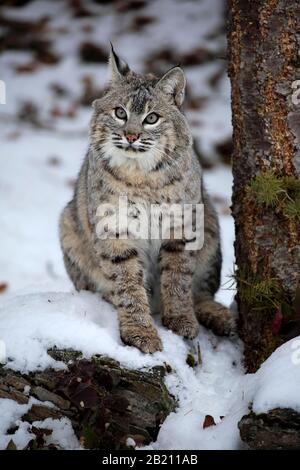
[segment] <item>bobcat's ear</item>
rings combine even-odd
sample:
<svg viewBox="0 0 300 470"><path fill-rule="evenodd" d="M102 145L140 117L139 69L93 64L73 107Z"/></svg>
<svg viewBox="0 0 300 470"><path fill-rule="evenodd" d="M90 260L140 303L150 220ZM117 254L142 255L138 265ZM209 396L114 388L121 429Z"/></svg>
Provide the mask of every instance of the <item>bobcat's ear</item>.
<svg viewBox="0 0 300 470"><path fill-rule="evenodd" d="M185 91L186 81L183 71L180 67L176 66L168 71L159 81L156 86L160 89L179 107L183 103Z"/></svg>
<svg viewBox="0 0 300 470"><path fill-rule="evenodd" d="M112 43L111 45L111 49L109 57L109 80L111 83L116 82L122 80L122 77L126 75L129 71L129 67L127 63L120 59L115 52Z"/></svg>

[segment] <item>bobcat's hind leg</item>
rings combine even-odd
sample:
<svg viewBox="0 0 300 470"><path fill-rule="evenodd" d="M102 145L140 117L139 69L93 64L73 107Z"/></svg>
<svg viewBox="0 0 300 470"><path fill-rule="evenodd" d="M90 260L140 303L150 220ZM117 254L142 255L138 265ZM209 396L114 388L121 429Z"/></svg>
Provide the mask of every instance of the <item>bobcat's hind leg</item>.
<svg viewBox="0 0 300 470"><path fill-rule="evenodd" d="M67 253L64 253L64 262L66 270L74 286L77 291L84 290L90 290L88 291L96 292L96 290L95 286L88 278L80 269L76 262L71 260Z"/></svg>
<svg viewBox="0 0 300 470"><path fill-rule="evenodd" d="M222 336L227 336L231 335L235 333L235 321L231 312L228 308L217 302L208 294L203 294L203 297L199 299L195 303L195 313L198 320L201 324L210 329L217 335Z"/></svg>
<svg viewBox="0 0 300 470"><path fill-rule="evenodd" d="M93 292L97 291L95 284L92 279L88 274L88 271L90 263L88 255L86 252L86 248L82 240L78 234L78 229L72 214L71 203L64 210L61 216L60 223L60 238L64 262L66 270L74 286L77 291L84 290L89 290ZM85 270L80 266L86 266L86 270Z"/></svg>

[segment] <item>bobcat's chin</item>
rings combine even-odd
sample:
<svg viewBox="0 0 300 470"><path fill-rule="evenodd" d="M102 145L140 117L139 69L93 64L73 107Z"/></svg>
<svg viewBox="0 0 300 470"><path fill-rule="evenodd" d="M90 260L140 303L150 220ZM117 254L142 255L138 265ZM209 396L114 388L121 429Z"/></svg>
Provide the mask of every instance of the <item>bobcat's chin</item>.
<svg viewBox="0 0 300 470"><path fill-rule="evenodd" d="M142 151L137 148L129 147L119 147L115 146L110 146L109 152L105 152L110 156L109 162L111 167L132 167L137 168L142 171L147 172L151 171L159 162L159 155L151 149Z"/></svg>

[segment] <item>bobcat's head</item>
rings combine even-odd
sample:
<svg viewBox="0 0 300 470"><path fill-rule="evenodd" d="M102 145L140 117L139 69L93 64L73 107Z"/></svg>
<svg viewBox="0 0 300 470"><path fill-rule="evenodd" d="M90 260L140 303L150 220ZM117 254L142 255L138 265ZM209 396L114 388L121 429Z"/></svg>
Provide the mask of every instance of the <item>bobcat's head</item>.
<svg viewBox="0 0 300 470"><path fill-rule="evenodd" d="M93 102L94 112L91 128L91 140L93 148L103 156L113 168L123 165L133 165L145 171L152 171L157 168L161 168L164 164L169 165L179 158L181 153L191 145L191 134L185 118L179 109L183 102L186 81L182 69L176 66L159 79L152 75L139 75L131 71L126 63L119 59L112 48L109 59L110 75L109 86L103 97Z"/></svg>

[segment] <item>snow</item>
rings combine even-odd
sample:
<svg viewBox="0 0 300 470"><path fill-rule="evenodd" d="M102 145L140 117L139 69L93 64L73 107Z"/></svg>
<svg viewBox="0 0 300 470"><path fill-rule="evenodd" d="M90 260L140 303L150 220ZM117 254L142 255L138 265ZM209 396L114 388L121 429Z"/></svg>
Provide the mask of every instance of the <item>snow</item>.
<svg viewBox="0 0 300 470"><path fill-rule="evenodd" d="M208 34L222 27L224 4L222 0L188 1L160 0L152 1L138 14L153 17L155 21L136 33L130 26L134 13L122 13L110 6L98 5L94 2L84 2L85 7L96 12L97 16L80 19L72 17L66 1L52 2L41 0L31 2L20 8L4 8L5 15L29 21L41 19L44 15L50 18L46 37L54 40L54 50L63 58L58 64L51 66L39 66L34 73L16 73L15 67L30 62L31 54L26 51L6 51L0 58L1 79L6 82L7 102L5 106L0 106L0 132L2 161L1 176L0 222L2 231L2 249L0 255L1 276L12 292L23 289L39 292L42 284L57 280L68 289L71 285L66 277L58 242L57 221L60 211L72 195L72 182L75 178L87 148L88 127L91 111L88 107L80 107L72 119L63 117L53 118L51 111L55 105L63 111L70 108L82 93L82 79L88 75L97 87L104 87L107 77L107 64L88 64L79 62L77 48L84 41L95 41L108 51L109 40L113 40L115 48L135 69L141 70L143 61L148 54L158 51L163 47L169 47L179 52L189 52L191 48L202 46L212 50L225 48L224 36L220 35L214 39L207 39ZM231 130L229 82L225 72L215 91L208 84L209 77L220 69L220 58L213 62L196 67L186 67L187 79L194 94L207 99L201 111L186 111L191 122L200 118L200 124L193 125L193 133L200 141L201 147L207 155L214 155L214 144L230 136ZM225 253L222 283L226 283L228 274L232 272L233 260L233 224L231 215L221 215L221 225L224 230L223 244ZM30 102L38 107L40 118L52 130L32 128L22 121L16 121L15 116L23 102ZM231 171L223 166L212 171L212 192L216 193L219 182L227 193L227 206L230 202L231 180L226 175L226 182L221 177ZM66 96L55 96L50 88L53 83L62 85L66 90ZM228 291L224 295L224 302L229 306L234 294ZM54 156L58 161L57 165L50 164ZM86 24L91 28L84 33ZM187 24L190 34L186 34ZM11 263L12 252L15 259Z"/></svg>
<svg viewBox="0 0 300 470"><path fill-rule="evenodd" d="M12 427L16 425L24 413L28 411L30 405L21 405L14 401L9 399L0 399L0 417L1 415L0 424L0 449L5 449L9 442L12 437L11 435L7 435L6 432ZM16 439L21 435L22 439L21 445L26 446L27 443L24 438L26 437L23 435L28 433L23 429L20 430L18 437L15 432L13 439L16 445L17 445Z"/></svg>
<svg viewBox="0 0 300 470"><path fill-rule="evenodd" d="M192 378L185 377L189 385L188 395L181 401L178 411L168 416L162 427L157 440L150 448L155 449L186 449L217 450L233 450L246 448L240 439L237 425L240 419L251 410L258 414L267 412L278 407L283 408L291 408L300 413L300 337L291 340L280 347L266 360L255 374L242 375L241 369L237 369L235 376L227 363L230 352L234 360L236 352L232 346L231 352L225 342L222 349L219 344L217 353L205 344L203 336L201 336L201 344L205 352L204 368L196 373L196 377L199 381L197 388L193 382ZM200 430L199 424L203 423L207 414L213 416L216 425ZM204 390L199 393L200 383ZM217 376L216 372L220 367L220 375ZM223 378L221 374L222 367L224 372ZM189 394L195 392L193 398Z"/></svg>
<svg viewBox="0 0 300 470"><path fill-rule="evenodd" d="M270 358L255 375L245 375L242 364L242 344L236 339L217 338L203 327L195 341L186 341L161 326L160 318L154 318L163 343L164 350L151 356L122 344L119 335L116 311L98 295L85 292L75 293L65 271L58 239L58 220L60 212L72 195L73 185L88 145L88 127L91 111L89 107L78 106L73 117L53 117L53 107L59 107L63 113L76 104L83 90L82 79L88 75L98 89L103 87L107 78L107 65L81 63L76 50L83 41L94 41L108 50L109 39L113 41L116 51L138 71L143 70L143 62L149 55L166 47L182 54L200 46L216 53L215 61L184 69L192 95L206 100L199 109L186 111L194 135L199 141L202 152L215 162L215 145L229 137L231 132L230 99L229 83L220 53L225 49L224 35L213 34L223 26L224 0L181 1L177 0L152 0L143 10L122 13L110 5L99 5L89 0L83 5L98 15L84 18L74 18L68 6L69 2L38 0L19 8L3 8L4 15L33 22L46 15L50 18L46 36L53 41L53 50L61 56L60 62L53 66L39 65L33 73L17 73L15 67L28 64L34 57L29 51L4 51L0 58L0 79L6 82L7 104L0 106L1 169L0 178L0 224L1 228L0 283L8 284L6 291L0 294L0 339L6 345L6 367L26 373L51 367L62 368L66 366L50 357L47 350L52 347L79 349L87 358L96 353L108 355L130 368L147 368L166 362L172 367L172 372L166 376L166 386L178 398L179 407L164 421L157 440L148 447L156 449L236 449L244 447L239 437L237 423L252 404L255 411L260 412L278 405L299 407L296 391L299 386L299 369L290 358L298 352L288 342ZM229 306L234 298L234 290L229 290L234 269L234 225L230 214L232 175L229 166L220 164L204 173L205 183L216 205L220 218L223 257L222 284L216 299ZM0 399L0 449L6 448L11 438L19 449L24 448L33 436L29 424L20 420L33 401L31 397L28 405L21 405L7 399ZM46 440L67 449L80 448L68 419L59 420L46 420L35 425L54 430ZM29 102L37 106L42 127L38 128L16 117L23 102ZM200 344L202 363L193 369L186 364L186 356ZM133 18L139 15L153 17L154 21L137 32L131 27ZM66 90L65 96L56 96L50 88L54 84L62 85ZM212 87L208 80L223 68L224 72L217 85ZM203 429L205 415L211 415L217 425ZM13 435L6 433L14 426L19 427Z"/></svg>
<svg viewBox="0 0 300 470"><path fill-rule="evenodd" d="M243 374L241 362L241 344L237 341L217 338L210 332L202 327L198 338L192 341L187 341L161 326L159 318L155 319L165 349L152 355L145 355L135 348L123 345L119 336L116 310L96 294L85 292L78 293L70 292L44 292L40 293L7 296L0 309L0 324L1 338L7 346L7 360L6 367L26 373L51 367L58 368L66 367L61 363L51 358L47 352L50 347L70 348L82 351L84 357L88 358L95 354L107 355L119 361L123 365L130 368L147 368L168 363L174 371L166 376L166 384L170 392L179 399L179 407L177 412L170 415L163 425L157 441L153 446L157 448L206 448L206 446L224 446L223 438L219 440L214 435L201 428L206 414L213 415L216 423L220 422L220 417L229 414L232 405L236 399L239 381ZM186 364L187 353L195 351L199 343L201 352L202 365L193 369ZM11 422L16 419L10 410ZM215 427L227 425L225 421ZM234 448L233 443L227 444ZM238 441L237 435L234 442Z"/></svg>
<svg viewBox="0 0 300 470"><path fill-rule="evenodd" d="M256 414L267 412L272 409L279 407L286 408L292 408L300 413L300 397L299 393L300 387L300 337L289 341L276 350L261 367L256 374L255 394L253 400L253 410Z"/></svg>
<svg viewBox="0 0 300 470"><path fill-rule="evenodd" d="M110 355L128 368L147 368L167 361L174 371L165 378L168 388L179 399L179 408L163 425L157 441L152 444L155 448L196 447L236 448L240 445L235 421L227 417L233 405L243 373L241 362L241 343L218 338L203 328L195 341L188 342L162 327L159 317L155 319L165 350L150 357L120 341L116 311L98 296L87 292L75 293L64 269L58 237L58 216L73 192L72 186L87 148L89 122L91 111L89 107L79 107L73 118L53 117L51 110L55 106L64 111L72 107L82 92L82 78L89 76L96 87L103 87L107 78L107 64L87 64L79 61L77 50L82 41L94 41L108 50L109 39L113 41L115 49L137 71L142 71L145 58L165 47L183 53L200 46L216 53L225 48L224 35L208 36L222 27L224 4L222 0L185 1L157 0L149 2L145 8L137 12L120 12L110 5L99 5L88 0L83 5L98 15L74 19L65 1L52 2L39 0L18 8L4 8L4 13L11 18L35 21L46 15L50 18L45 37L53 40L53 50L61 56L60 62L51 66L40 65L33 73L16 73L16 67L32 61L32 53L25 51L5 51L0 58L1 79L6 82L7 104L0 107L1 171L0 178L0 222L1 228L0 281L8 286L0 298L0 339L6 344L7 367L27 373L49 367L61 368L65 366L49 356L47 350L53 346L81 350L85 358L97 353ZM215 144L229 137L231 130L229 82L225 72L214 90L208 83L209 78L223 67L222 59L218 58L213 62L184 69L193 95L207 99L200 110L186 110L193 132L205 154L215 159ZM222 286L217 295L218 300L229 306L235 292L228 290L227 283L234 266L233 244L234 234L232 218L229 211L232 180L230 169L223 164L206 172L205 181L212 196L217 198L216 204L220 217L223 253ZM0 447L4 449L11 437L20 449L32 438L29 427L20 420L26 408L3 398L0 402ZM46 125L39 129L15 118L23 102L29 102L37 106L40 120ZM67 448L77 447L66 424L59 423L57 430L57 440ZM203 364L193 369L186 364L187 354L200 343ZM138 15L154 17L154 21L138 32L131 28L133 18ZM201 429L205 414L211 414L218 425L211 429ZM51 90L52 83L63 85L67 95L57 97ZM223 437L218 428L230 427L232 439ZM7 429L16 423L19 427L13 436L6 435ZM220 423L220 416L226 416L225 420Z"/></svg>
<svg viewBox="0 0 300 470"><path fill-rule="evenodd" d="M59 445L62 449L71 450L76 450L80 449L80 445L74 433L70 420L67 418L56 419L48 418L42 421L34 421L31 425L39 428L48 429L52 431L51 435L45 437L46 446L50 444Z"/></svg>
<svg viewBox="0 0 300 470"><path fill-rule="evenodd" d="M74 433L70 420L68 418L54 419L48 418L42 421L34 421L31 426L29 423L21 421L21 417L31 408L32 404L40 404L41 402L31 397L27 404L22 405L10 399L0 399L0 449L5 449L11 440L12 440L17 449L21 450L25 448L31 439L35 439L35 435L30 431L32 427L44 428L52 430L52 434L46 437L45 438L46 444L58 444L61 448L70 450L73 449L80 449L80 445ZM18 427L17 431L12 434L7 434L7 430L16 426ZM43 402L43 405L47 405L47 402Z"/></svg>
<svg viewBox="0 0 300 470"><path fill-rule="evenodd" d="M233 279L234 267L234 225L233 218L227 214L225 215L219 212L219 218L222 237L221 240L222 253L223 257L221 277L221 286L216 296L216 300L228 306L231 304L235 290L232 286L234 285ZM231 203L231 192L233 181L231 169L229 167L221 166L205 172L204 177L205 186L209 193L220 200L224 199L228 208Z"/></svg>

